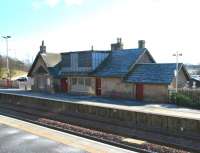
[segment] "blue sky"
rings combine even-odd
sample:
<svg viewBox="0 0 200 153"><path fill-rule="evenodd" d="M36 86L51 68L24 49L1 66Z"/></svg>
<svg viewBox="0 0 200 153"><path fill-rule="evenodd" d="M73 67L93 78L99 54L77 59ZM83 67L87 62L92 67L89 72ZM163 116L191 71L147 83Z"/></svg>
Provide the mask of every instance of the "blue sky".
<svg viewBox="0 0 200 153"><path fill-rule="evenodd" d="M64 22L73 22L86 15L98 10L98 8L104 7L111 4L110 2L106 2L106 0L103 0L94 2L94 0L88 0L82 4L76 3L69 4L69 5L64 3L66 2L60 0L46 0L48 1L42 0L8 0L4 1L0 1L0 15L1 23L0 25L1 33L16 34L22 35L31 34L35 32L36 31L46 31L47 29L47 25L49 28L49 25L53 27ZM83 2L80 0L76 0L78 1ZM52 1L52 4L50 4L51 2Z"/></svg>
<svg viewBox="0 0 200 153"><path fill-rule="evenodd" d="M200 63L200 45L199 47L200 23L199 19L200 17L200 4L199 0L113 0L5 0L0 1L0 35L11 35L12 37L9 41L9 55L24 60L28 59L32 60L38 51L41 41L44 40L47 47L47 52L57 52L83 50L90 49L91 45L94 45L94 49L110 49L110 43L114 43L117 37L122 37L125 48L136 48L138 39L145 39L147 43L146 46L158 62L174 62L175 60L172 54L177 51L183 52L183 56L179 61L186 63ZM0 38L0 53L5 55L5 41Z"/></svg>

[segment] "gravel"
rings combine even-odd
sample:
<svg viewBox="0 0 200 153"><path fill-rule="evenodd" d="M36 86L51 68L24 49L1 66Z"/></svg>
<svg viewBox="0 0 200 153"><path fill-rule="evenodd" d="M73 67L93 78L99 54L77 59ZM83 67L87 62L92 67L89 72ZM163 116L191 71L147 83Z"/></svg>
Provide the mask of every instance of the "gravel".
<svg viewBox="0 0 200 153"><path fill-rule="evenodd" d="M45 124L52 126L56 126L60 128L65 129L82 134L91 136L106 140L113 141L119 143L123 143L127 145L134 145L132 144L127 142L123 142L123 141L125 138L126 137L115 135L116 134L111 134L100 131L95 130L81 127L79 126L73 125L66 123L61 122L52 120L45 118L39 118L38 121ZM170 147L160 145L152 143L146 142L146 143L139 145L136 146L142 149L144 149L148 151L162 153L189 153L189 152L182 150L177 149Z"/></svg>

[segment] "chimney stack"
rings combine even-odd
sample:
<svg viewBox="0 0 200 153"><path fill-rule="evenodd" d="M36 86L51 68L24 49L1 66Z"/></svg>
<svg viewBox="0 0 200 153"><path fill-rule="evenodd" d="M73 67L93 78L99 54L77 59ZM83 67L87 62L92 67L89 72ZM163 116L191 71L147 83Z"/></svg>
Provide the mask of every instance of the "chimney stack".
<svg viewBox="0 0 200 153"><path fill-rule="evenodd" d="M139 40L138 43L138 48L143 49L141 48L145 48L145 40Z"/></svg>
<svg viewBox="0 0 200 153"><path fill-rule="evenodd" d="M121 38L117 38L117 43L115 43L111 44L111 51L123 50L123 46L122 39Z"/></svg>
<svg viewBox="0 0 200 153"><path fill-rule="evenodd" d="M46 53L46 46L44 45L44 41L43 39L42 44L40 47L40 53Z"/></svg>

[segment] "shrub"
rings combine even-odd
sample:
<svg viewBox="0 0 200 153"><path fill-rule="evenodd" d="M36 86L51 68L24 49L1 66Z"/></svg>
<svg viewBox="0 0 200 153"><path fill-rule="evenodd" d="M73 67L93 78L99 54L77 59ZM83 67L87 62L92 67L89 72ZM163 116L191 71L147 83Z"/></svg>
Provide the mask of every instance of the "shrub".
<svg viewBox="0 0 200 153"><path fill-rule="evenodd" d="M171 93L170 97L170 101L174 103L176 102L176 95L178 94L174 93Z"/></svg>
<svg viewBox="0 0 200 153"><path fill-rule="evenodd" d="M200 103L196 102L189 96L182 93L172 93L171 96L171 101L175 102L178 106L182 106L186 107L197 108L199 109L200 107Z"/></svg>
<svg viewBox="0 0 200 153"><path fill-rule="evenodd" d="M195 105L194 104L192 99L188 96L178 93L177 95L176 93L176 104L182 106L187 106L185 107L191 106Z"/></svg>

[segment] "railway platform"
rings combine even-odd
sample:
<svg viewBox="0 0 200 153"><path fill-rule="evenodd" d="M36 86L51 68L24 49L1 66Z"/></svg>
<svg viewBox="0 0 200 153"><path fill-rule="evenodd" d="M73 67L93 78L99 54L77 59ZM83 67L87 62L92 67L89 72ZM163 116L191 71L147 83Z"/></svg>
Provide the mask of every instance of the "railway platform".
<svg viewBox="0 0 200 153"><path fill-rule="evenodd" d="M132 153L134 152L112 146L91 140L76 136L55 130L27 122L17 119L2 115L0 115L0 152L3 153L59 153Z"/></svg>
<svg viewBox="0 0 200 153"><path fill-rule="evenodd" d="M151 113L161 115L178 117L182 118L182 117L190 119L193 119L200 120L200 110L191 109L189 108L179 107L173 104L159 104L147 103L135 100L118 99L106 98L90 96L76 96L59 93L54 94L46 93L33 92L29 91L25 91L17 89L0 89L0 93L8 93L13 94L30 97L40 98L52 100L65 102L78 104L82 104L102 107L111 108L130 111L135 111L147 113Z"/></svg>
<svg viewBox="0 0 200 153"><path fill-rule="evenodd" d="M93 129L126 137L136 138L152 142L159 144L192 151L200 151L200 111L188 108L178 107L172 104L158 104L146 103L139 101L119 99L104 98L100 97L80 96L75 96L64 94L53 94L14 90L0 90L0 106L5 109L10 109L15 111L38 116L79 126L86 128Z"/></svg>

